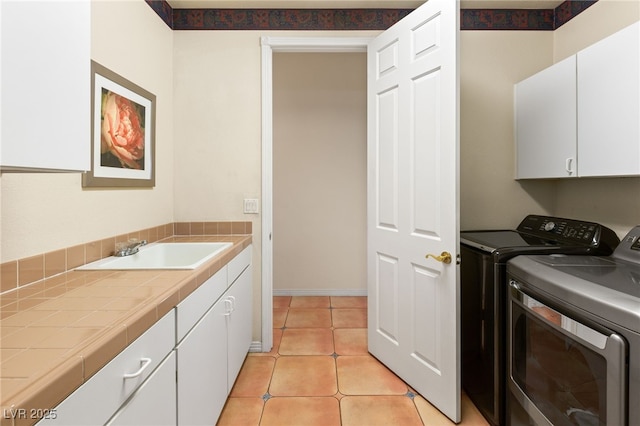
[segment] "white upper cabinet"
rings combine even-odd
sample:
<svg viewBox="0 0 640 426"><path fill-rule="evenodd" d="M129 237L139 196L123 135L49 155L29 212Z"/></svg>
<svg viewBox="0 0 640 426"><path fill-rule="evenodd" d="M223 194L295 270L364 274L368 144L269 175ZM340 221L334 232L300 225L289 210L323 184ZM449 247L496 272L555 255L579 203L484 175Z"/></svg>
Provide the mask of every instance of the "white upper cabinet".
<svg viewBox="0 0 640 426"><path fill-rule="evenodd" d="M640 23L636 23L515 85L516 179L534 178L591 177L614 176L640 176Z"/></svg>
<svg viewBox="0 0 640 426"><path fill-rule="evenodd" d="M640 21L578 53L577 58L578 140L579 176L624 176L640 174Z"/></svg>
<svg viewBox="0 0 640 426"><path fill-rule="evenodd" d="M0 4L1 26L1 104L0 169L5 170L58 170L83 171L90 169L90 20L90 0L60 1L56 0L40 1L2 0Z"/></svg>
<svg viewBox="0 0 640 426"><path fill-rule="evenodd" d="M515 85L515 126L517 149L516 179L576 177L576 59L573 55Z"/></svg>

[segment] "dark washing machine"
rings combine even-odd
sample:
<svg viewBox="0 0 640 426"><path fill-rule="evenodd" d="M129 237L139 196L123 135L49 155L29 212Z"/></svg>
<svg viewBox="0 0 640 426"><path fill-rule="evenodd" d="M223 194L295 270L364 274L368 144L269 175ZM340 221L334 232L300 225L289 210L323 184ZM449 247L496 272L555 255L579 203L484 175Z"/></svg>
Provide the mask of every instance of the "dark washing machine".
<svg viewBox="0 0 640 426"><path fill-rule="evenodd" d="M515 230L494 230L462 231L460 236L461 252L461 313L462 385L467 394L488 421L494 425L505 425L506 389L506 322L508 286L506 276L506 265L508 260L518 255L537 254L562 254L606 256L611 254L620 242L618 236L610 229L597 223L547 216L527 215Z"/></svg>

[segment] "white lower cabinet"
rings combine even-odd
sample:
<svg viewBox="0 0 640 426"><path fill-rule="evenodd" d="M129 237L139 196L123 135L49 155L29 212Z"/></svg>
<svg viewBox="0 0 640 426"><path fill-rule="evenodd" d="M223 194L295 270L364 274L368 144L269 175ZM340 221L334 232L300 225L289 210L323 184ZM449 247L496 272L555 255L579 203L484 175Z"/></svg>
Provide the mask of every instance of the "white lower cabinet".
<svg viewBox="0 0 640 426"><path fill-rule="evenodd" d="M178 425L215 425L250 347L252 336L252 293L251 246L249 246L216 273L60 404L54 410L55 416L41 421L38 425L83 425L147 425L151 426Z"/></svg>
<svg viewBox="0 0 640 426"><path fill-rule="evenodd" d="M207 280L184 300L178 304L176 317L177 325L177 343L180 343L194 326L196 325L212 306L222 295L227 290L227 268L223 267Z"/></svg>
<svg viewBox="0 0 640 426"><path fill-rule="evenodd" d="M152 373L173 350L175 346L175 310L172 310L156 323L67 398L55 408L55 418L44 419L38 424L45 425L83 426L96 425L104 425L127 401L135 393L141 390L141 386ZM173 386L175 390L175 368Z"/></svg>
<svg viewBox="0 0 640 426"><path fill-rule="evenodd" d="M196 324L191 328L188 324L184 324L190 331L177 346L178 366L178 424L191 426L202 425L215 425L250 347L252 334L252 298L251 245L229 263L229 269L223 272L228 277L229 287ZM178 318L182 317L179 310L184 309L183 303L187 306L191 305L190 296L178 305Z"/></svg>
<svg viewBox="0 0 640 426"><path fill-rule="evenodd" d="M245 358L251 344L252 336L252 278L251 269L247 268L237 279L228 292L227 296L231 301L232 313L227 316L228 370L228 391L230 392L234 384Z"/></svg>
<svg viewBox="0 0 640 426"><path fill-rule="evenodd" d="M176 425L176 358L175 351L174 350L121 408L107 424L111 426L167 426Z"/></svg>
<svg viewBox="0 0 640 426"><path fill-rule="evenodd" d="M178 425L214 425L224 405L227 394L227 356L225 310L224 303L218 302L211 308L177 347L178 363Z"/></svg>

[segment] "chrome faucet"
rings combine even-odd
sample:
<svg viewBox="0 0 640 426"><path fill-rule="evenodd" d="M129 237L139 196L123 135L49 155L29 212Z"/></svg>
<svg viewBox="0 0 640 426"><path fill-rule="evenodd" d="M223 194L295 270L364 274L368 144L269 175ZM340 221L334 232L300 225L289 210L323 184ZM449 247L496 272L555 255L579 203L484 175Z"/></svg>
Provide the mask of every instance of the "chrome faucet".
<svg viewBox="0 0 640 426"><path fill-rule="evenodd" d="M122 257L132 255L138 252L140 247L146 245L148 241L144 240L139 241L137 240L130 240L128 244L123 244L119 247L116 247L116 251L114 253L114 257Z"/></svg>

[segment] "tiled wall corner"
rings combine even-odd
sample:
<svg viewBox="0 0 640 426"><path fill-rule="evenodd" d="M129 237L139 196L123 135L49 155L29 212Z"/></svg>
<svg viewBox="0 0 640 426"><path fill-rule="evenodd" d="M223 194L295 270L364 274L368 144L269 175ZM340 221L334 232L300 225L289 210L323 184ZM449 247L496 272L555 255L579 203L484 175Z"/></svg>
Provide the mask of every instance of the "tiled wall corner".
<svg viewBox="0 0 640 426"><path fill-rule="evenodd" d="M48 279L77 267L112 255L115 250L116 243L128 241L132 239L145 240L151 243L176 235L209 235L252 234L252 222L228 222L189 222L171 223L74 246L0 264L0 294L8 292L44 279Z"/></svg>
<svg viewBox="0 0 640 426"><path fill-rule="evenodd" d="M175 235L241 235L252 234L252 222L248 221L247 222L225 221L221 221L217 222L180 222L176 223Z"/></svg>
<svg viewBox="0 0 640 426"><path fill-rule="evenodd" d="M18 261L11 261L0 265L0 293L17 288L18 284L17 282L18 270Z"/></svg>

